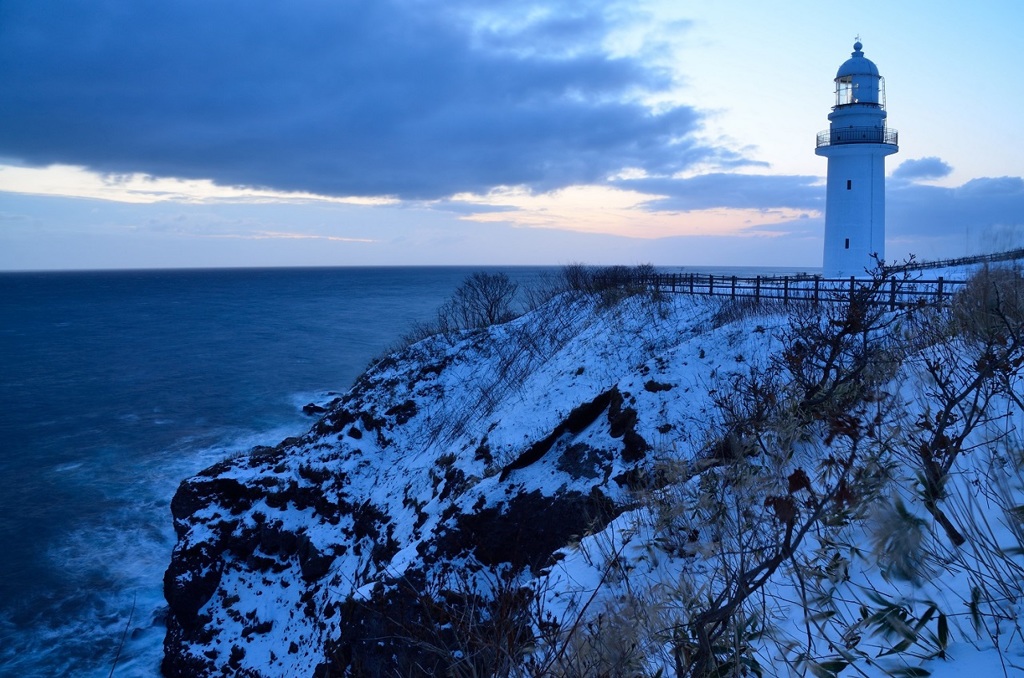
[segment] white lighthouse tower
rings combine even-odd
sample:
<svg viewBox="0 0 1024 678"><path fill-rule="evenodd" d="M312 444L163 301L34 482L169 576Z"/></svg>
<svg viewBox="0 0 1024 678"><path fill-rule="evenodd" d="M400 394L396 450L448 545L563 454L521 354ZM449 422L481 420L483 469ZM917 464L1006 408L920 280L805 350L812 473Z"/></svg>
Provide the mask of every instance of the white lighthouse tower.
<svg viewBox="0 0 1024 678"><path fill-rule="evenodd" d="M838 70L835 80L835 103L829 116L830 128L818 134L815 154L828 158L823 270L826 276L864 276L866 271L875 268L877 257L884 262L884 212L885 208L884 183L884 158L898 151L897 132L886 127L884 80L873 62L864 57L861 43L857 41L851 56Z"/></svg>

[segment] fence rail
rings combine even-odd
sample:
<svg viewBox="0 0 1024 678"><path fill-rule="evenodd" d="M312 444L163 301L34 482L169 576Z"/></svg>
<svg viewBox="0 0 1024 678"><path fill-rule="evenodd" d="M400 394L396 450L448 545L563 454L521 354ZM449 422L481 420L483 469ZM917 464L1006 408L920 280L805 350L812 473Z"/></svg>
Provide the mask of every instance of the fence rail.
<svg viewBox="0 0 1024 678"><path fill-rule="evenodd" d="M914 305L940 305L948 303L956 292L965 285L965 281L948 279L941 277L931 280L898 280L894 278L879 282L868 279L846 278L824 278L819 276L745 277L689 273L653 274L646 283L661 292L670 293L726 297L759 301L773 300L782 302L843 303L849 302L859 295L868 295L872 303L882 304L894 309Z"/></svg>
<svg viewBox="0 0 1024 678"><path fill-rule="evenodd" d="M1024 260L1024 247L1007 251L939 260L925 261L913 261L901 264L898 267L904 270L923 270L933 268L948 268L958 266L967 266L971 265Z"/></svg>

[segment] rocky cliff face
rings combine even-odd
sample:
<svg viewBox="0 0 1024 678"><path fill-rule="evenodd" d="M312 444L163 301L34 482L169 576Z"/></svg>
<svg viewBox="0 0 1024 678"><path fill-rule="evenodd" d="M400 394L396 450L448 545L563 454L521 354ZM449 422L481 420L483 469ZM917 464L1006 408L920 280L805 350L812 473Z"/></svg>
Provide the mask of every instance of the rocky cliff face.
<svg viewBox="0 0 1024 678"><path fill-rule="evenodd" d="M607 304L598 297L564 295L511 323L421 342L375 363L303 436L229 459L182 483L171 505L178 539L164 582L170 610L163 669L168 676L605 675L835 674L847 667L874 675L996 674L1021 663L1024 538L1024 276L1006 271L973 281L948 312L918 307L895 311L864 298L856 304L792 307L783 312L681 296L662 300L639 295Z"/></svg>
<svg viewBox="0 0 1024 678"><path fill-rule="evenodd" d="M643 475L670 431L675 445L686 438L687 421L701 408L696 376L741 365L736 354L758 348L729 348L727 339L700 340L710 311L685 298L656 302L638 296L609 309L587 299L564 297L511 323L453 337L433 337L376 362L306 435L229 459L183 482L171 504L178 541L164 579L170 609L163 670L169 677L221 674L257 676L370 675L444 670L450 659L432 641L454 628L449 620L438 619L436 601L458 597L460 610L476 610L479 588L472 577L521 583L544 573L565 547L614 520L628 499L629 486Z"/></svg>

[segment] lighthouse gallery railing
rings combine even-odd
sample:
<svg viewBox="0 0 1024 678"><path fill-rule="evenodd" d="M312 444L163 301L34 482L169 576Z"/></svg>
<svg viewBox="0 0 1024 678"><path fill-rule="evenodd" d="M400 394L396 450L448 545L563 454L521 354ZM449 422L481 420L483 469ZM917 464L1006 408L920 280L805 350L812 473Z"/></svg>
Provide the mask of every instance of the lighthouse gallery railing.
<svg viewBox="0 0 1024 678"><path fill-rule="evenodd" d="M817 136L816 147L836 145L868 143L898 145L898 134L897 130L885 127L846 127L822 131Z"/></svg>

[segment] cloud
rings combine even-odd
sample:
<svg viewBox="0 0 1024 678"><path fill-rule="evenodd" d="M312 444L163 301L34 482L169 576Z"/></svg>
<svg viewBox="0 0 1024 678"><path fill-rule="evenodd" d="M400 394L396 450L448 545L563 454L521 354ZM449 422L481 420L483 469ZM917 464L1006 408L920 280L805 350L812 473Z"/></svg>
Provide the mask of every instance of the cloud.
<svg viewBox="0 0 1024 678"><path fill-rule="evenodd" d="M542 228L526 230L509 223L482 223L451 218L450 214L405 203L371 208L327 202L297 207L289 203L253 204L234 202L133 204L70 198L9 194L2 205L8 215L32 214L24 228L8 222L0 230L0 269L164 267L399 265L560 265L577 260L594 264L651 263L667 266L692 265L816 265L821 255L821 224L813 219L773 226L761 237L693 236L650 239ZM408 228L410 216L417 228Z"/></svg>
<svg viewBox="0 0 1024 678"><path fill-rule="evenodd" d="M376 243L380 240L365 238L352 238L336 236L288 232L263 231L254 232L215 234L204 234L199 237L234 239L257 240L319 240L332 242L355 243Z"/></svg>
<svg viewBox="0 0 1024 678"><path fill-rule="evenodd" d="M998 201L1006 201L1010 204L1020 205L1020 201L1024 196L1024 178L1011 176L994 178L980 178L971 180L962 185L957 191L959 197L977 199L992 199Z"/></svg>
<svg viewBox="0 0 1024 678"><path fill-rule="evenodd" d="M819 177L806 176L709 173L685 178L648 178L626 179L616 182L616 186L663 197L648 202L645 207L653 211L684 211L720 208L747 209L771 209L784 208L814 210L824 210L825 190Z"/></svg>
<svg viewBox="0 0 1024 678"><path fill-rule="evenodd" d="M892 175L893 179L909 181L940 179L949 175L952 171L952 167L938 157L927 157L918 159L909 159L903 162L893 170Z"/></svg>
<svg viewBox="0 0 1024 678"><path fill-rule="evenodd" d="M801 212L788 207L768 208L732 207L729 203L745 204L744 200L707 202L708 206L682 210L656 209L649 207L664 202L662 197L627 189L621 186L591 185L576 186L545 193L533 193L520 189L495 190L485 195L463 194L436 206L463 214L462 219L484 223L502 223L521 227L619 235L641 239L655 239L684 235L701 236L730 234L775 235L771 226L801 218ZM457 209L461 201L471 210Z"/></svg>
<svg viewBox="0 0 1024 678"><path fill-rule="evenodd" d="M132 0L67 0L57 3L34 0L5 0L0 7L0 153L33 165L66 164L106 173L205 179L221 184L338 196L394 196L407 199L434 199L460 192L484 193L497 186L524 186L541 191L600 181L628 166L667 176L702 162L742 163L742 158L696 140L701 114L685 104L649 108L644 99L672 89L669 71L635 57L610 54L603 45L615 31L615 4L596 0L548 4L456 0L442 4L416 0L252 2L245 0Z"/></svg>
<svg viewBox="0 0 1024 678"><path fill-rule="evenodd" d="M287 202L300 203L325 201L352 204L375 205L389 204L396 201L381 197L326 197L306 192L286 192L244 187L218 185L207 179L184 180L172 177L161 178L140 174L98 174L76 166L55 165L39 168L0 164L0 184L5 192L27 194L90 198L130 203L187 202L243 201L250 202Z"/></svg>
<svg viewBox="0 0 1024 678"><path fill-rule="evenodd" d="M941 256L956 256L982 251L993 251L1006 246L1004 234L999 242L993 240L995 233L1018 232L1024 230L1024 179L1017 177L976 178L954 188L914 184L910 183L893 185L887 191L887 233L890 238L898 240L947 240L957 251L943 252ZM1010 246L1020 246L1024 243L1019 239Z"/></svg>

